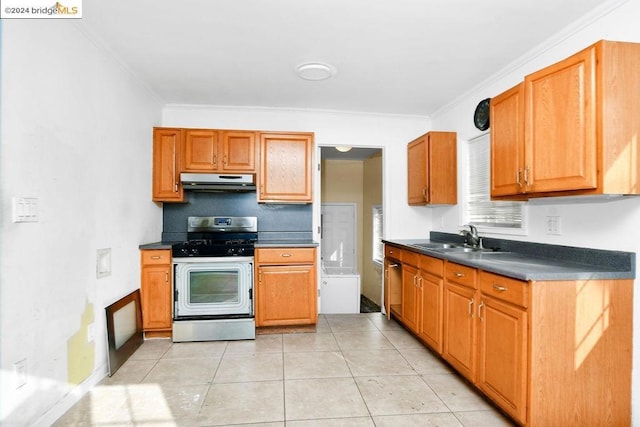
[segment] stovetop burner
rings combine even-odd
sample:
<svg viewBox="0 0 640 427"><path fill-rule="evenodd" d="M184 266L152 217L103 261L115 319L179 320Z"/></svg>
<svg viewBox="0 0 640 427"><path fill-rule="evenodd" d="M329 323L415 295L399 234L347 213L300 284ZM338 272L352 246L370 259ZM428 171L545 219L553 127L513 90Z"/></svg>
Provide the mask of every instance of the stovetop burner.
<svg viewBox="0 0 640 427"><path fill-rule="evenodd" d="M257 239L257 217L188 217L188 226L187 241L172 245L172 251L173 257L219 257L254 256L254 245Z"/></svg>

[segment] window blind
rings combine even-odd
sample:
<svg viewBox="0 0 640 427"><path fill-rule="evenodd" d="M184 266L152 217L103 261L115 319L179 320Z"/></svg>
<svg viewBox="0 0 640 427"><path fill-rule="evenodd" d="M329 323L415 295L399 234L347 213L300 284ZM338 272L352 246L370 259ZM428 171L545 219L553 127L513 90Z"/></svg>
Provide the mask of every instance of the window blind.
<svg viewBox="0 0 640 427"><path fill-rule="evenodd" d="M490 196L490 138L488 133L469 142L469 192L467 204L467 222L476 226L518 229L523 227L523 202L491 201Z"/></svg>

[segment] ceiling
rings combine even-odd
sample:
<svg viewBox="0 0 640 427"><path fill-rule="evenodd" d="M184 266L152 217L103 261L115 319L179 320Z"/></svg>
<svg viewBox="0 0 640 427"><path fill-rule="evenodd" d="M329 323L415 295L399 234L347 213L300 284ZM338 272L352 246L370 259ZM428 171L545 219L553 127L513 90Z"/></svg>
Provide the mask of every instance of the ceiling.
<svg viewBox="0 0 640 427"><path fill-rule="evenodd" d="M84 0L82 24L167 103L333 110L427 116L488 78L502 68L582 16L605 2L601 0L309 0L184 0L179 2L166 0ZM332 79L310 82L299 78L293 70L306 61L318 61L332 64L338 71Z"/></svg>

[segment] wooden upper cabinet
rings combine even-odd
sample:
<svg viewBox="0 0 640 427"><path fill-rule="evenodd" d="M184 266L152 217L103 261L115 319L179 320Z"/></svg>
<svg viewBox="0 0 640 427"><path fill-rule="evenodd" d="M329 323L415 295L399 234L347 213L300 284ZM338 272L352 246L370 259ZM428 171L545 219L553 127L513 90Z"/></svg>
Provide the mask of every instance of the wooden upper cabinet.
<svg viewBox="0 0 640 427"><path fill-rule="evenodd" d="M187 129L185 132L184 155L184 166L183 170L187 172L212 172L218 170L219 160L219 145L218 140L219 136L219 132L212 130L203 130Z"/></svg>
<svg viewBox="0 0 640 427"><path fill-rule="evenodd" d="M595 48L589 48L558 63L525 77L525 183L527 192L542 192L587 189L596 188L596 127L595 106L596 96L595 73L596 61Z"/></svg>
<svg viewBox="0 0 640 427"><path fill-rule="evenodd" d="M153 177L152 182L153 192L152 199L155 201L163 201L180 202L184 200L184 195L180 182L182 143L183 133L182 129L162 128L154 128L153 137Z"/></svg>
<svg viewBox="0 0 640 427"><path fill-rule="evenodd" d="M492 150L492 197L535 197L559 195L620 194L640 194L640 142L637 137L640 131L640 74L628 71L640 68L640 44L605 41L601 41L568 58L525 77L522 92L519 86L493 98L491 102ZM522 125L524 144L519 142Z"/></svg>
<svg viewBox="0 0 640 427"><path fill-rule="evenodd" d="M408 205L443 204L457 204L457 169L456 132L430 132L409 143L407 148L408 172Z"/></svg>
<svg viewBox="0 0 640 427"><path fill-rule="evenodd" d="M256 133L249 131L229 131L198 129L186 129L185 133L184 154L184 172L222 172L255 173L256 169Z"/></svg>
<svg viewBox="0 0 640 427"><path fill-rule="evenodd" d="M258 202L287 202L312 203L313 149L313 133L260 133L260 165L258 177Z"/></svg>
<svg viewBox="0 0 640 427"><path fill-rule="evenodd" d="M257 149L256 142L256 133L243 131L224 131L222 134L222 170L227 171L233 171L250 173L256 171L256 153Z"/></svg>
<svg viewBox="0 0 640 427"><path fill-rule="evenodd" d="M491 197L518 194L523 191L525 161L524 160L524 82L491 99L490 105L491 141Z"/></svg>

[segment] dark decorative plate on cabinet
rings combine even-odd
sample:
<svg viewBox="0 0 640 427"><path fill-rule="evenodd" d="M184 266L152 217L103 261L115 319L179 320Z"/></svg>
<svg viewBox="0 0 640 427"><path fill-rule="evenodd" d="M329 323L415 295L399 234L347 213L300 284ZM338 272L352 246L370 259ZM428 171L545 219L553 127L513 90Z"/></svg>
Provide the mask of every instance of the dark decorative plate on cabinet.
<svg viewBox="0 0 640 427"><path fill-rule="evenodd" d="M490 102L491 98L487 98L481 101L480 101L475 110L474 115L474 123L477 128L482 131L487 130L490 126L490 110L489 112Z"/></svg>

